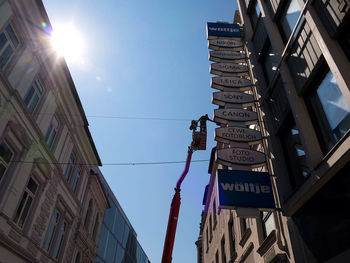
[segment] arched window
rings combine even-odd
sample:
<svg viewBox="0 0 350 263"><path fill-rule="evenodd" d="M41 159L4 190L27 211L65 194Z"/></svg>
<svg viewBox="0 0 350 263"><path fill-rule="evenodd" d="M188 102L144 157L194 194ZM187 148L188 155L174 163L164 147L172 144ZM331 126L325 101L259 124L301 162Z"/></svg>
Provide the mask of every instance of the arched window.
<svg viewBox="0 0 350 263"><path fill-rule="evenodd" d="M85 219L84 224L85 227L88 231L88 226L89 226L92 213L93 205L92 198L89 202L88 208L87 210Z"/></svg>

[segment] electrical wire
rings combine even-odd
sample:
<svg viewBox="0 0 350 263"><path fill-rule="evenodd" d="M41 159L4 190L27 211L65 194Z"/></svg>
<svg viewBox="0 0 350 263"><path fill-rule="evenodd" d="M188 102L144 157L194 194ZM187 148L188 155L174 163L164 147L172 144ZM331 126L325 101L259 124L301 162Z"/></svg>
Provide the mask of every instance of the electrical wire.
<svg viewBox="0 0 350 263"><path fill-rule="evenodd" d="M90 118L109 119L116 119L135 120L146 120L165 121L187 121L185 122L191 121L191 119L179 118L170 118L150 117L139 117L123 116L103 115L86 115L86 117ZM32 114L35 116L44 115L53 115L62 116L69 117L67 116L74 117L79 117L82 115L76 114L70 114L70 115L58 113L51 113L39 112L41 113L36 113ZM20 115L26 115L24 114L26 113L15 110L14 112Z"/></svg>
<svg viewBox="0 0 350 263"><path fill-rule="evenodd" d="M125 163L119 162L103 163L102 166L127 166L148 165L156 165L175 164L186 163L186 161L166 161L162 162L123 162ZM16 161L14 160L9 162L16 163L36 164L57 165L64 165L71 164L75 166L98 166L97 164L79 163L72 163L74 164L67 162L55 162L35 161L20 161L22 160ZM193 160L191 162L207 162L210 160Z"/></svg>

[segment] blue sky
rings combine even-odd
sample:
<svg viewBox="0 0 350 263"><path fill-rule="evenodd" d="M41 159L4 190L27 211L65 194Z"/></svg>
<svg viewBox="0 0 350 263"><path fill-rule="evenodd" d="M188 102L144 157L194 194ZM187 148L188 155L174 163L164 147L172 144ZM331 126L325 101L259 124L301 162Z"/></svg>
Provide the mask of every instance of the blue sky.
<svg viewBox="0 0 350 263"><path fill-rule="evenodd" d="M146 1L136 0L128 1L92 0L43 0L54 29L60 25L71 22L78 30L85 41L86 48L83 57L84 63L70 62L69 67L90 124L90 130L103 163L185 161L188 146L191 141L190 119L198 119L202 114L207 114L211 117L215 106L211 104L211 95L209 67L207 42L205 28L206 22L225 21L232 22L236 3L230 0L179 1L157 0ZM101 169L138 235L138 239L151 262L160 262L161 258L173 189L184 167L184 163L163 165L121 166L104 165ZM196 248L194 243L198 237L204 187L208 182L208 162L192 163L189 173L182 186L180 214L173 254L173 263L196 262ZM213 136L215 126L210 122L208 132L208 150L194 153L193 160L208 160L214 143ZM152 120L105 118L100 116L178 119L185 120Z"/></svg>

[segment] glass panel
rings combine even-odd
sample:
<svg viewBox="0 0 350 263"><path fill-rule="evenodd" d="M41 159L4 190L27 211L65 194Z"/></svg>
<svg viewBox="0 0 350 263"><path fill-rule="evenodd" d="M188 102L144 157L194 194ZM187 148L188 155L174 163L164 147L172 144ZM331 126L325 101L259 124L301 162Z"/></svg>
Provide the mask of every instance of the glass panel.
<svg viewBox="0 0 350 263"><path fill-rule="evenodd" d="M23 227L25 221L27 216L33 199L29 196L26 203L23 211L19 221L18 224L21 227Z"/></svg>
<svg viewBox="0 0 350 263"><path fill-rule="evenodd" d="M109 231L108 239L106 255L106 257L105 259L107 263L113 263L114 260L115 250L116 252L117 242L116 240L110 233Z"/></svg>
<svg viewBox="0 0 350 263"><path fill-rule="evenodd" d="M9 44L5 49L3 53L1 54L0 59L0 68L3 68L9 60L13 53L13 49Z"/></svg>
<svg viewBox="0 0 350 263"><path fill-rule="evenodd" d="M34 110L39 100L39 98L37 94L35 94L35 95L29 107L28 108L30 113L31 111L31 114Z"/></svg>
<svg viewBox="0 0 350 263"><path fill-rule="evenodd" d="M50 148L54 140L56 133L56 132L57 131L53 130L49 140L48 143L48 145Z"/></svg>
<svg viewBox="0 0 350 263"><path fill-rule="evenodd" d="M42 94L43 90L43 89L40 84L40 83L36 78L34 81L34 85L35 85L40 94Z"/></svg>
<svg viewBox="0 0 350 263"><path fill-rule="evenodd" d="M0 158L1 156L3 160L7 163L11 160L12 154L12 153L9 148L6 144L2 142L0 145Z"/></svg>
<svg viewBox="0 0 350 263"><path fill-rule="evenodd" d="M1 162L0 165L0 181L2 177L6 170L6 168Z"/></svg>
<svg viewBox="0 0 350 263"><path fill-rule="evenodd" d="M53 257L57 259L59 255L59 253L62 243L64 234L66 227L66 222L63 220L61 223L60 229L57 237L56 242L53 253Z"/></svg>
<svg viewBox="0 0 350 263"><path fill-rule="evenodd" d="M126 244L128 240L130 229L128 225L126 223L124 227L123 241L122 243L123 247L126 247Z"/></svg>
<svg viewBox="0 0 350 263"><path fill-rule="evenodd" d="M0 52L2 50L7 42L7 39L4 33L1 33L0 36Z"/></svg>
<svg viewBox="0 0 350 263"><path fill-rule="evenodd" d="M27 95L24 100L24 103L28 106L32 98L35 91L33 87L31 87Z"/></svg>
<svg viewBox="0 0 350 263"><path fill-rule="evenodd" d="M73 182L72 187L73 192L76 192L77 187L79 180L79 175L76 175Z"/></svg>
<svg viewBox="0 0 350 263"><path fill-rule="evenodd" d="M297 0L291 0L291 1L287 10L283 17L281 22L284 33L286 38L288 39L299 17L301 12L301 8Z"/></svg>
<svg viewBox="0 0 350 263"><path fill-rule="evenodd" d="M47 132L45 136L45 142L47 142L48 144L49 137L51 133L52 128L53 128L51 124L50 125Z"/></svg>
<svg viewBox="0 0 350 263"><path fill-rule="evenodd" d="M19 42L11 26L12 25L8 25L6 28L6 30L15 48L18 46Z"/></svg>
<svg viewBox="0 0 350 263"><path fill-rule="evenodd" d="M55 210L53 213L46 235L43 246L43 250L44 248L47 252L50 246L55 229L57 222L59 218L59 213Z"/></svg>
<svg viewBox="0 0 350 263"><path fill-rule="evenodd" d="M124 253L125 253L124 249L121 247L119 243L118 244L117 250L115 263L121 263L124 257Z"/></svg>
<svg viewBox="0 0 350 263"><path fill-rule="evenodd" d="M103 223L101 226L99 237L98 243L98 247L96 252L100 257L104 258L105 250L106 246L107 232L108 231L105 225Z"/></svg>
<svg viewBox="0 0 350 263"><path fill-rule="evenodd" d="M339 88L331 71L329 71L317 90L317 94L319 99L321 103L328 122L335 140L337 141L349 130L350 126L350 107L346 102L344 97Z"/></svg>
<svg viewBox="0 0 350 263"><path fill-rule="evenodd" d="M66 170L65 175L67 181L69 181L71 175L72 169L72 165L73 164L69 163Z"/></svg>
<svg viewBox="0 0 350 263"><path fill-rule="evenodd" d="M14 222L17 222L19 218L24 205L26 200L28 196L28 193L26 192L24 192L23 196L16 212L16 215L14 220L16 221Z"/></svg>
<svg viewBox="0 0 350 263"><path fill-rule="evenodd" d="M56 118L54 117L53 116L52 123L55 128L58 128L59 123L58 122Z"/></svg>
<svg viewBox="0 0 350 263"><path fill-rule="evenodd" d="M273 214L271 213L267 220L265 222L266 235L268 236L276 227L275 228L275 223Z"/></svg>

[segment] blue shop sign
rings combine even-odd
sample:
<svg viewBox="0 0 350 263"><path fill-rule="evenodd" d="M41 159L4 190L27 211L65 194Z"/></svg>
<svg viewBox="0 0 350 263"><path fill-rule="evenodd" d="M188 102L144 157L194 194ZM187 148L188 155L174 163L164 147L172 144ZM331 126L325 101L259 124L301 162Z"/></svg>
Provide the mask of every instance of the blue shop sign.
<svg viewBox="0 0 350 263"><path fill-rule="evenodd" d="M275 208L275 204L273 195L273 191L271 186L270 175L265 172L242 171L234 170L218 170L219 203L220 207L225 208L245 207L262 208Z"/></svg>
<svg viewBox="0 0 350 263"><path fill-rule="evenodd" d="M240 28L238 24L234 24L216 23L212 23L208 22L207 25L207 36L230 37L235 38L239 38L241 37L241 33Z"/></svg>

